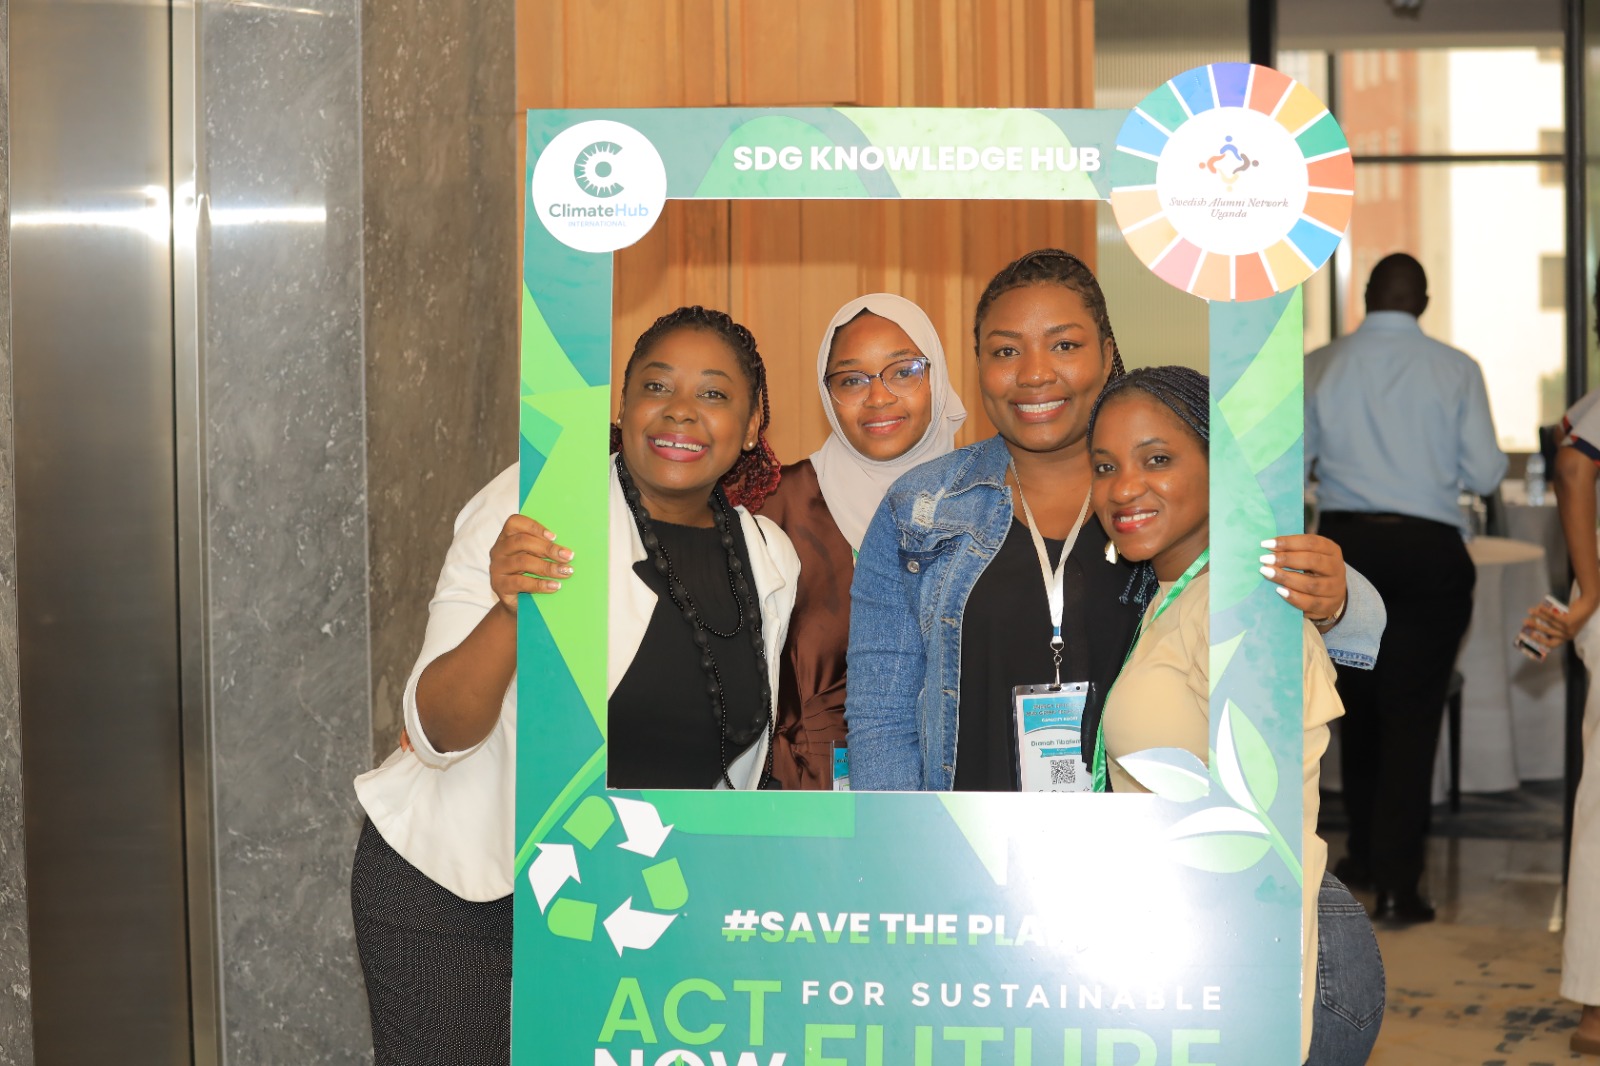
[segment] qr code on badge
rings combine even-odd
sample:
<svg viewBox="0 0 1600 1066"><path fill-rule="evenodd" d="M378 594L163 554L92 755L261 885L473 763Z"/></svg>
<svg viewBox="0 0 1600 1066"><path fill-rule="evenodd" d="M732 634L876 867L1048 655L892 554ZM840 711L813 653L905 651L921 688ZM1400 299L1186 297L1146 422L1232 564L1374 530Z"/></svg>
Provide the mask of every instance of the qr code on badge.
<svg viewBox="0 0 1600 1066"><path fill-rule="evenodd" d="M1049 760L1051 784L1055 786L1076 784L1077 761L1071 758L1054 758Z"/></svg>

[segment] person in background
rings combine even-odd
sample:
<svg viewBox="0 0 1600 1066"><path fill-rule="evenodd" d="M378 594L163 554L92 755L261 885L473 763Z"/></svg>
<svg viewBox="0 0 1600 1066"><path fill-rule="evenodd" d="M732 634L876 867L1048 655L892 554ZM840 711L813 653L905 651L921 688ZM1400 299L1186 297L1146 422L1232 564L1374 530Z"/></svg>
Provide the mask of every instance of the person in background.
<svg viewBox="0 0 1600 1066"><path fill-rule="evenodd" d="M1096 402L1088 427L1094 510L1121 555L1146 567L1160 586L1122 670L1106 701L1102 722L1103 751L1097 751L1115 792L1147 792L1118 762L1120 758L1146 749L1180 747L1208 763L1210 734L1209 489L1209 381L1204 375L1183 366L1137 369L1109 383ZM1304 734L1302 761L1303 964L1302 985L1302 1060L1312 1066L1356 1066L1367 1061L1380 1029L1386 994L1381 957L1368 917L1343 884L1326 871L1327 846L1316 834L1321 759L1329 740L1328 723L1343 713L1323 638L1308 620L1303 622Z"/></svg>
<svg viewBox="0 0 1600 1066"><path fill-rule="evenodd" d="M638 340L627 366L609 476L608 785L646 788L759 788L769 779L777 670L800 563L781 530L728 501L766 493L778 468L763 435L769 420L764 366L751 333L720 311L687 306L658 319ZM555 594L574 573L573 555L547 527L519 513L519 467L513 464L462 509L429 611L423 646L404 691L402 747L354 784L366 814L352 873L352 912L371 1016L376 1066L421 1063L503 1066L509 1059L517 696L517 612L521 593Z"/></svg>
<svg viewBox="0 0 1600 1066"><path fill-rule="evenodd" d="M1550 650L1570 640L1591 674L1582 723L1583 760L1574 809L1566 894L1561 995L1582 1005L1579 1024L1569 1040L1573 1052L1600 1056L1600 688L1592 678L1600 668L1600 623L1594 622L1600 603L1600 540L1597 536L1597 481L1600 477L1600 391L1586 393L1562 421L1563 440L1556 453L1553 478L1563 533L1576 582L1565 615L1542 603L1530 609L1525 631ZM1600 293L1596 295L1597 330L1600 326Z"/></svg>
<svg viewBox="0 0 1600 1066"><path fill-rule="evenodd" d="M1051 600L1060 603L1060 681L1093 684L1081 721L1084 752L1092 750L1104 693L1117 675L1150 589L1132 586L1133 568L1108 556L1106 532L1089 510L1090 472L1086 441L1089 411L1107 381L1124 373L1099 283L1085 263L1063 250L1029 252L997 273L979 299L973 321L982 403L998 434L922 465L900 478L885 496L863 540L853 580L847 702L852 788L860 790L1015 791L1020 787L1011 712L1013 686L1049 682L1056 670ZM1382 629L1382 606L1365 582L1350 580L1350 606L1345 609L1346 569L1335 545L1319 536L1278 537L1269 577L1289 603L1329 629L1338 624L1351 661L1370 661ZM1060 599L1048 593L1042 571L1048 567Z"/></svg>
<svg viewBox="0 0 1600 1066"><path fill-rule="evenodd" d="M966 411L951 382L943 349L933 324L917 305L897 295L878 293L858 297L842 306L827 326L817 354L818 389L832 431L818 452L783 468L777 489L754 509L780 526L793 542L803 567L780 671L773 776L787 789L830 788L833 748L845 743L846 654L850 619L850 590L855 554L884 493L900 475L923 462L949 453Z"/></svg>
<svg viewBox="0 0 1600 1066"><path fill-rule="evenodd" d="M1466 531L1457 500L1462 488L1481 495L1495 491L1508 462L1498 447L1481 369L1467 354L1425 336L1417 320L1428 305L1426 273L1416 259L1402 253L1385 257L1373 269L1365 293L1367 317L1356 331L1306 356L1305 461L1319 481L1320 532L1340 545L1349 564L1372 579L1389 614L1376 665L1369 671L1339 668L1339 688L1348 712L1341 727L1342 786L1349 820L1348 854L1334 871L1351 886L1377 889L1377 916L1401 923L1432 921L1436 911L1419 890L1431 807L1432 770L1450 675L1470 618L1475 571L1463 541Z"/></svg>

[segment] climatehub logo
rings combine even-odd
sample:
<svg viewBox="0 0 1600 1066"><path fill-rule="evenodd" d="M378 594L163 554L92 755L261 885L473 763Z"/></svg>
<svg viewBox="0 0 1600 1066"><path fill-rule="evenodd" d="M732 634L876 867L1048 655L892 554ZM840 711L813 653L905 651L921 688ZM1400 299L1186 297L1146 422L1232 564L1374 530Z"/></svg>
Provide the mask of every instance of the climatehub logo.
<svg viewBox="0 0 1600 1066"><path fill-rule="evenodd" d="M580 152L574 167L574 176L579 186L589 195L599 198L613 197L623 191L623 186L617 172L619 154L623 151L620 146L605 140L590 145Z"/></svg>
<svg viewBox="0 0 1600 1066"><path fill-rule="evenodd" d="M635 243L649 231L659 217L666 198L667 181L663 161L650 140L629 125L609 120L595 120L572 126L554 137L535 162L531 184L533 207L543 226L559 241L577 250L596 253L612 252Z"/></svg>

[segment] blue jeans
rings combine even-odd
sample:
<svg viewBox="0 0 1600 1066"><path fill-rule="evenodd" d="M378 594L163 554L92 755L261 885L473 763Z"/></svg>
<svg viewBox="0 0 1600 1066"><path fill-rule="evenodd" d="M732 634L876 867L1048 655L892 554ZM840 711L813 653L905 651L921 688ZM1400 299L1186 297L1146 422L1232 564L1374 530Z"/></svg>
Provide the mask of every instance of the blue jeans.
<svg viewBox="0 0 1600 1066"><path fill-rule="evenodd" d="M1319 892L1318 917L1317 1001L1313 1009L1313 1027L1307 1066L1359 1066L1366 1063L1378 1036L1386 1001L1385 975L1376 939L1367 913L1338 879L1325 871Z"/></svg>

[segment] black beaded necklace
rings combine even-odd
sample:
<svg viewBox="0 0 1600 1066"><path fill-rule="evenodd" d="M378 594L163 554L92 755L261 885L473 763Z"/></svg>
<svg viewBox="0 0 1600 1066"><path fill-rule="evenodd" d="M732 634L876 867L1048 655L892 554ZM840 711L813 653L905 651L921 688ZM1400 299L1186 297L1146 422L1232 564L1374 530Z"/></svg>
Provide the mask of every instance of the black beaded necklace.
<svg viewBox="0 0 1600 1066"><path fill-rule="evenodd" d="M759 608L749 588L742 563L736 552L731 509L720 487L714 488L709 502L727 559L727 573L737 612L734 628L724 633L708 624L675 570L669 554L656 533L639 492L619 454L616 468L620 486L646 551L650 554L656 571L666 579L670 599L692 631L694 641L701 654L700 665L707 676L706 693L710 699L712 712L719 722L719 744L723 782L733 790L727 755L728 711L725 692L708 634L729 640L743 630L749 631L756 658L760 701L767 714L767 754L759 786L770 780L774 757L770 683Z"/></svg>

